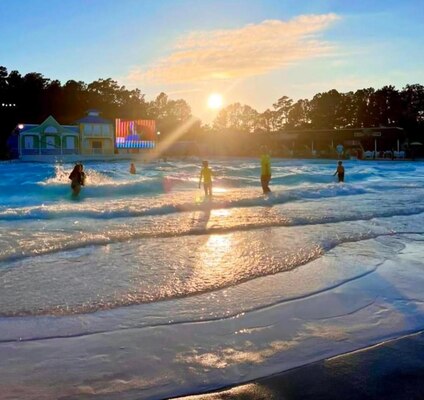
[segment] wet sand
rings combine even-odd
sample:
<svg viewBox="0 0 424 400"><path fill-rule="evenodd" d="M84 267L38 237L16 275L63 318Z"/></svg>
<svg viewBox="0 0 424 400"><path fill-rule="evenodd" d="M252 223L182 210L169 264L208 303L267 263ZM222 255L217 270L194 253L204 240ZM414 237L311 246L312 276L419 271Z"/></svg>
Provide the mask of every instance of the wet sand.
<svg viewBox="0 0 424 400"><path fill-rule="evenodd" d="M288 371L241 385L215 392L184 397L178 399L191 400L267 400L300 399L305 400L330 399L380 399L413 400L424 399L424 330L417 333L350 353L327 359Z"/></svg>

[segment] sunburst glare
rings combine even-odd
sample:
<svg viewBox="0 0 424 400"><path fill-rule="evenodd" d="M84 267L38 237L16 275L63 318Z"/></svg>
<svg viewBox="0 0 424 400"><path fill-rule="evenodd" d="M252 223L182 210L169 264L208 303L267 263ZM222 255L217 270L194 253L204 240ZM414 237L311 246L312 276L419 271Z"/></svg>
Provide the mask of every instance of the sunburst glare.
<svg viewBox="0 0 424 400"><path fill-rule="evenodd" d="M223 100L222 95L221 95L217 93L212 93L208 98L208 107L211 109L217 109L221 108L223 104Z"/></svg>

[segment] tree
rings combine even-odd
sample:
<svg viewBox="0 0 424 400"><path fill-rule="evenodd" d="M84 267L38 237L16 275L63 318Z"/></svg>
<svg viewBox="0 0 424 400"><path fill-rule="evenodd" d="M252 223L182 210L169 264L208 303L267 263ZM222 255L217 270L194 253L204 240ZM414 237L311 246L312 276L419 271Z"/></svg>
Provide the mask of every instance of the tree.
<svg viewBox="0 0 424 400"><path fill-rule="evenodd" d="M165 137L178 130L180 137L187 134L191 127L191 125L185 123L191 118L191 109L187 102L182 99L174 100L170 100L166 94L162 92L153 101L148 104L148 113L151 119L157 119L157 128L161 133ZM194 124L195 120L191 123Z"/></svg>
<svg viewBox="0 0 424 400"><path fill-rule="evenodd" d="M282 96L282 97L278 99L276 103L273 104L273 106L275 113L271 115L274 121L270 122L273 126L273 130L281 130L288 122L288 117L291 109L293 105L293 100L286 96Z"/></svg>
<svg viewBox="0 0 424 400"><path fill-rule="evenodd" d="M291 108L288 115L287 128L292 129L309 128L311 124L310 113L310 102L306 99L299 99Z"/></svg>
<svg viewBox="0 0 424 400"><path fill-rule="evenodd" d="M402 90L400 94L402 106L402 112L400 124L410 132L415 139L423 140L424 122L424 86L419 84L414 84L412 85L406 85Z"/></svg>
<svg viewBox="0 0 424 400"><path fill-rule="evenodd" d="M277 119L276 112L269 109L267 109L262 113L257 116L256 121L255 133L266 133L275 132L279 130L280 129L280 125Z"/></svg>
<svg viewBox="0 0 424 400"><path fill-rule="evenodd" d="M8 72L6 67L0 66L0 97L1 99L6 92L8 84L7 81Z"/></svg>
<svg viewBox="0 0 424 400"><path fill-rule="evenodd" d="M373 118L372 126L394 126L398 125L401 115L401 96L394 86L384 86L384 87L374 92L371 98L371 104L368 105L371 110L371 114Z"/></svg>
<svg viewBox="0 0 424 400"><path fill-rule="evenodd" d="M334 89L324 93L317 93L309 103L310 110L309 111L309 115L311 122L311 127L319 129L328 129L339 128L343 126L343 123L341 118L343 102L342 103L343 95Z"/></svg>
<svg viewBox="0 0 424 400"><path fill-rule="evenodd" d="M214 129L218 131L223 130L230 129L236 132L243 132L250 133L254 132L257 124L258 120L259 113L251 107L247 105L242 105L239 103L235 103L229 105L220 111L214 121L213 124Z"/></svg>

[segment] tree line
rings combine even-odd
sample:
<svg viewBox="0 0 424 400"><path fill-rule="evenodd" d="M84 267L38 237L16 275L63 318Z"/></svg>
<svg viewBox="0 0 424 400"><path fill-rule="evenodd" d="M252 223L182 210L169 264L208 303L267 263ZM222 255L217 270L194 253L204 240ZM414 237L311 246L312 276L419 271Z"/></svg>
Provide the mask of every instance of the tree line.
<svg viewBox="0 0 424 400"><path fill-rule="evenodd" d="M326 92L316 94L312 99L300 99L296 102L287 96L282 96L267 110L260 112L249 106L238 103L231 104L221 110L211 125L205 125L199 120L193 118L190 106L184 99L172 100L164 93L160 93L153 101L147 101L140 89L128 89L112 79L99 79L88 84L81 81L69 80L63 84L59 81L46 78L40 73L32 72L22 76L17 70L8 72L7 68L0 66L0 154L3 158L6 154L6 139L18 123L40 123L51 114L62 124L72 124L84 115L88 109L96 109L102 112L102 117L112 119L119 117L125 119L156 119L158 129L164 137L181 126L185 126L185 133L179 138L201 142L210 141L211 136L236 143L238 138L257 137L262 134L269 135L289 130L357 128L389 126L396 126L404 128L412 139L423 140L424 130L424 85L412 84L398 90L393 86L385 86L380 89L368 88L342 93L334 89Z"/></svg>
<svg viewBox="0 0 424 400"><path fill-rule="evenodd" d="M424 125L424 86L419 84L405 85L402 90L398 90L393 86L385 86L380 89L368 88L342 93L334 89L327 92L316 94L311 100L301 99L296 102L284 95L274 103L272 108L260 113L249 106L236 103L222 109L213 123L213 129L218 131L228 129L254 133L266 133L281 132L285 130L328 129L384 127L396 126L404 128L412 135L422 132Z"/></svg>

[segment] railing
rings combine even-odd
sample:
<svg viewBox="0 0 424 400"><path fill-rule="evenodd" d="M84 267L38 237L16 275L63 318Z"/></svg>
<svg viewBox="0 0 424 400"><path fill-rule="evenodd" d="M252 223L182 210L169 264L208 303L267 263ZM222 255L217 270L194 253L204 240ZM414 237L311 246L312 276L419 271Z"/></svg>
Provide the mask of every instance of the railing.
<svg viewBox="0 0 424 400"><path fill-rule="evenodd" d="M59 149L61 148L53 149L47 149L43 148L41 149L21 149L21 154L24 155L59 155L63 154L64 155L75 154L79 154L79 153L78 149Z"/></svg>
<svg viewBox="0 0 424 400"><path fill-rule="evenodd" d="M62 154L66 155L73 154L79 154L78 150L76 149L62 149Z"/></svg>
<svg viewBox="0 0 424 400"><path fill-rule="evenodd" d="M38 155L39 153L39 149L21 149L21 154L24 155Z"/></svg>
<svg viewBox="0 0 424 400"><path fill-rule="evenodd" d="M109 138L113 138L113 133L109 132L105 133L106 132L84 132L83 135L85 137L98 137Z"/></svg>
<svg viewBox="0 0 424 400"><path fill-rule="evenodd" d="M59 149L43 149L42 147L40 154L43 155L59 155L61 154L61 150Z"/></svg>

